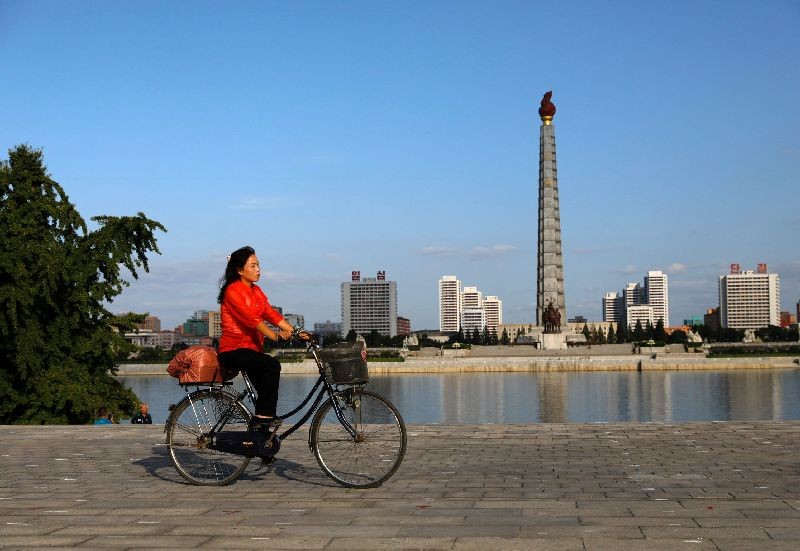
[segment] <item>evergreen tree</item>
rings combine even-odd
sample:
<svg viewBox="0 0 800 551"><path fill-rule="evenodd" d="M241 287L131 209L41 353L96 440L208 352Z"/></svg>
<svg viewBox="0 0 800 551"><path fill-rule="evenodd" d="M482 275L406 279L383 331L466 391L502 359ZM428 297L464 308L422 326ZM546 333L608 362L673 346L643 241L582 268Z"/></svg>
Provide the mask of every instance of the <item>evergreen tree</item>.
<svg viewBox="0 0 800 551"><path fill-rule="evenodd" d="M91 232L62 187L47 174L41 151L23 145L9 151L9 159L0 163L0 329L0 423L87 423L101 405L124 414L132 414L136 406L137 397L113 378L116 359L134 348L124 340L124 332L134 330L136 324L144 320L145 314L112 315L105 307L130 284L121 274L123 267L135 280L140 270L149 271L147 253L158 252L154 233L166 228L140 213L131 217L98 216L91 219L98 227Z"/></svg>
<svg viewBox="0 0 800 551"><path fill-rule="evenodd" d="M671 343L683 344L688 341L687 334L682 330L679 329L672 332L668 337L668 342Z"/></svg>
<svg viewBox="0 0 800 551"><path fill-rule="evenodd" d="M649 319L646 324L645 333L647 341L648 340L655 340L655 330L653 325Z"/></svg>
<svg viewBox="0 0 800 551"><path fill-rule="evenodd" d="M616 342L616 337L613 324L609 324L609 328L608 332L607 339L608 344L615 344Z"/></svg>
<svg viewBox="0 0 800 551"><path fill-rule="evenodd" d="M633 330L631 337L632 342L637 343L644 341L646 338L646 334L641 324L641 320L637 320L637 321Z"/></svg>
<svg viewBox="0 0 800 551"><path fill-rule="evenodd" d="M356 341L357 339L357 334L355 330L354 329L350 329L347 334L345 338L346 341L352 343Z"/></svg>
<svg viewBox="0 0 800 551"><path fill-rule="evenodd" d="M654 329L654 335L653 337L654 341L659 342L666 343L668 339L668 336L665 330L663 319L659 318Z"/></svg>
<svg viewBox="0 0 800 551"><path fill-rule="evenodd" d="M590 343L593 344L600 344L598 330L596 326L593 326L591 330L590 337Z"/></svg>
<svg viewBox="0 0 800 551"><path fill-rule="evenodd" d="M510 342L508 331L504 328L499 341L501 345L508 345Z"/></svg>
<svg viewBox="0 0 800 551"><path fill-rule="evenodd" d="M601 327L598 327L597 332L597 337L598 339L597 344L606 344L606 338L604 330L601 325Z"/></svg>
<svg viewBox="0 0 800 551"><path fill-rule="evenodd" d="M587 324L585 323L581 333L585 336L587 343L591 343L591 334Z"/></svg>
<svg viewBox="0 0 800 551"><path fill-rule="evenodd" d="M628 328L626 322L622 322L617 325L616 342L622 344L628 342Z"/></svg>

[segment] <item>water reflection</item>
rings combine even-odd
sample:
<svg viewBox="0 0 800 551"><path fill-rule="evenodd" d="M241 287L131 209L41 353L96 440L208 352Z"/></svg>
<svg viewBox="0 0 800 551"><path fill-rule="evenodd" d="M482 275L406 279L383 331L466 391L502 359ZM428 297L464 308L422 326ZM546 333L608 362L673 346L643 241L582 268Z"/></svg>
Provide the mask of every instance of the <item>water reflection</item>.
<svg viewBox="0 0 800 551"><path fill-rule="evenodd" d="M407 422L412 424L535 423L639 421L674 422L718 420L767 420L800 419L800 369L780 370L617 372L489 373L373 375L368 388L385 395L397 406ZM154 423L164 423L170 406L185 394L172 378L161 376L143 377L119 377L143 399L150 402ZM300 403L316 380L313 376L283 375L278 410L287 411Z"/></svg>

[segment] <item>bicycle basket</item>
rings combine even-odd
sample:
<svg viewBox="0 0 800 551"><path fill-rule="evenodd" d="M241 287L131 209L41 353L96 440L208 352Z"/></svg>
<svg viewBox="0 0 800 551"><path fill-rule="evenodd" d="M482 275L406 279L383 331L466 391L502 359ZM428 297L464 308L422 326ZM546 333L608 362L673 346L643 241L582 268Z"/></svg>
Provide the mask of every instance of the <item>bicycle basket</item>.
<svg viewBox="0 0 800 551"><path fill-rule="evenodd" d="M368 372L366 358L366 349L360 341L355 343L344 343L332 345L323 349L318 352L321 361L327 366L330 382L334 384L362 384L368 382Z"/></svg>

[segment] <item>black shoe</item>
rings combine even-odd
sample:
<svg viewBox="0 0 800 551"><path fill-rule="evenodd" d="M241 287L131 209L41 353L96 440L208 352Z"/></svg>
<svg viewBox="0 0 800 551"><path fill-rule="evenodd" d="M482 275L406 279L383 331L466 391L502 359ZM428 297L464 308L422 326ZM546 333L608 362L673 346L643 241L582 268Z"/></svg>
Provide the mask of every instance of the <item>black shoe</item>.
<svg viewBox="0 0 800 551"><path fill-rule="evenodd" d="M258 431L268 433L272 433L282 424L282 420L274 418L260 418L255 416L250 420L249 427L249 431Z"/></svg>

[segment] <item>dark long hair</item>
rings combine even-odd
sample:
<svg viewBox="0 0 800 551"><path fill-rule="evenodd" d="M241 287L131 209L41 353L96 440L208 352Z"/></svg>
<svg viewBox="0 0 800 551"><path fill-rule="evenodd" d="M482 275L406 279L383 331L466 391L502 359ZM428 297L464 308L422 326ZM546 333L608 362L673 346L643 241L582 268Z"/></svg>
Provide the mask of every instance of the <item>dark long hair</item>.
<svg viewBox="0 0 800 551"><path fill-rule="evenodd" d="M249 246L244 246L231 254L228 260L224 275L220 280L220 289L218 297L218 303L222 303L226 290L228 286L241 278L239 271L243 269L249 257L255 254L255 250Z"/></svg>

